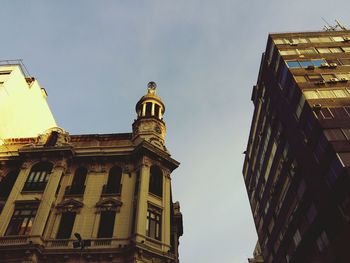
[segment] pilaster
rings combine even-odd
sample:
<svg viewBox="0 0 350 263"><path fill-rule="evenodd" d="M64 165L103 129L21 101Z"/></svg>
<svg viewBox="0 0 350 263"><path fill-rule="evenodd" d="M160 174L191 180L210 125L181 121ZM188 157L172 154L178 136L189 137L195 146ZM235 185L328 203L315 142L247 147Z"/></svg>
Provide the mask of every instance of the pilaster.
<svg viewBox="0 0 350 263"><path fill-rule="evenodd" d="M145 238L141 237L146 235L146 229L147 207L147 200L149 185L150 167L149 163L144 161L141 166L140 179L140 180L137 209L136 214L136 232L137 236L136 237L136 241L139 242L144 241L144 239Z"/></svg>
<svg viewBox="0 0 350 263"><path fill-rule="evenodd" d="M57 163L54 167L52 171L44 192L42 196L41 200L33 226L32 230L31 235L37 235L42 236L43 232L47 218L51 210L54 201L56 197L56 190L59 184L61 176L62 176L67 166L66 160L63 159Z"/></svg>

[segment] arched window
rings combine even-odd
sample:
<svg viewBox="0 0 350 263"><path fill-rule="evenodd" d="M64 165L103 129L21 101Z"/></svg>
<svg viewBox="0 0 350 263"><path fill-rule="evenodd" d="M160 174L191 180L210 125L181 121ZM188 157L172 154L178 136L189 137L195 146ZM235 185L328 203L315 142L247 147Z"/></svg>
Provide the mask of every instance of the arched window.
<svg viewBox="0 0 350 263"><path fill-rule="evenodd" d="M160 197L162 197L163 183L163 176L162 172L160 168L156 166L152 166L150 170L150 171L149 192Z"/></svg>
<svg viewBox="0 0 350 263"><path fill-rule="evenodd" d="M117 166L113 166L110 170L108 176L107 184L105 186L104 184L103 194L120 194L121 192L121 184L122 170L121 168Z"/></svg>
<svg viewBox="0 0 350 263"><path fill-rule="evenodd" d="M49 162L41 162L36 164L32 167L32 168L26 181L23 188L23 191L44 191L44 190L49 179L50 174L53 167L53 164Z"/></svg>
<svg viewBox="0 0 350 263"><path fill-rule="evenodd" d="M67 187L66 190L65 194L68 195L80 195L84 194L85 188L85 182L88 170L84 167L80 167L76 169L73 179L72 184L72 185Z"/></svg>
<svg viewBox="0 0 350 263"><path fill-rule="evenodd" d="M7 199L11 192L14 184L15 184L17 177L19 173L19 170L14 170L12 171L11 171L4 177L0 183L0 198L3 199Z"/></svg>

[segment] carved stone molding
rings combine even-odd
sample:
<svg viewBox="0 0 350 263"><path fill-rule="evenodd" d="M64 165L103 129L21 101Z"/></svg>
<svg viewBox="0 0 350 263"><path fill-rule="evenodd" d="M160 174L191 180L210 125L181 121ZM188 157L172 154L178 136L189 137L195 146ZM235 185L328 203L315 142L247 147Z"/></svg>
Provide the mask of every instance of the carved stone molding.
<svg viewBox="0 0 350 263"><path fill-rule="evenodd" d="M141 163L142 165L147 167L151 167L153 163L151 159L145 156L142 158L142 159Z"/></svg>
<svg viewBox="0 0 350 263"><path fill-rule="evenodd" d="M97 204L96 203L97 212L106 211L116 211L117 213L120 212L120 207L121 207L123 203L119 200L114 198L108 198L100 200Z"/></svg>
<svg viewBox="0 0 350 263"><path fill-rule="evenodd" d="M62 159L57 161L56 160L54 167L54 169L60 169L60 168L64 170L66 170L68 165L68 163L66 159Z"/></svg>
<svg viewBox="0 0 350 263"><path fill-rule="evenodd" d="M80 212L80 210L84 205L83 203L77 200L73 199L70 199L63 201L56 206L56 208L59 213L68 212Z"/></svg>

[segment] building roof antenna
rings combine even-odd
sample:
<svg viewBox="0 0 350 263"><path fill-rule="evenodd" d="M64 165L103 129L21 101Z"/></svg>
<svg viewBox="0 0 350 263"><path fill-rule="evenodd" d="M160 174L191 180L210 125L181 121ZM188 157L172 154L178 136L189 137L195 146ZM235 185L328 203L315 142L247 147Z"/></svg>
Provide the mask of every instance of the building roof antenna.
<svg viewBox="0 0 350 263"><path fill-rule="evenodd" d="M321 19L328 25L326 25L322 28L326 31L335 31L335 27L331 26L326 20L326 18L325 20L322 16Z"/></svg>
<svg viewBox="0 0 350 263"><path fill-rule="evenodd" d="M337 24L337 26L343 30L347 30L336 18L335 21Z"/></svg>

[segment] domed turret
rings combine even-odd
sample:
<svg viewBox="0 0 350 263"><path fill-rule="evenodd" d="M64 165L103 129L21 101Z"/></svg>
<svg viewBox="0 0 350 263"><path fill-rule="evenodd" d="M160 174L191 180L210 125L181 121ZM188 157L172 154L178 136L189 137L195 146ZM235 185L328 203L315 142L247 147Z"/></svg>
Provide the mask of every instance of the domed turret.
<svg viewBox="0 0 350 263"><path fill-rule="evenodd" d="M158 147L165 149L164 144L166 129L165 123L163 121L163 115L165 111L165 107L160 97L156 93L157 84L153 81L148 83L147 95L145 95L137 102L136 107L137 118L133 124L133 141L142 140L146 140Z"/></svg>
<svg viewBox="0 0 350 263"><path fill-rule="evenodd" d="M148 118L152 117L161 120L164 113L165 109L164 105L161 99L156 93L156 88L157 86L155 82L149 82L148 85L148 91L146 95L145 95L140 99L136 105L136 110L138 118L144 118L144 117Z"/></svg>

